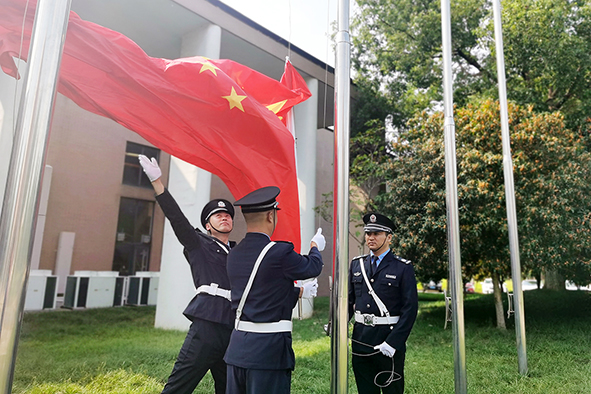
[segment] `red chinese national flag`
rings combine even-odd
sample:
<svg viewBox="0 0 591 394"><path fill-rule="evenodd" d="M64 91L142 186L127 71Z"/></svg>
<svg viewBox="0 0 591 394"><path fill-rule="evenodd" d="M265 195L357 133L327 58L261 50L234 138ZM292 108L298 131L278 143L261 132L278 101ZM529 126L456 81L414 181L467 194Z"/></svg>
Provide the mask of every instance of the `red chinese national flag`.
<svg viewBox="0 0 591 394"><path fill-rule="evenodd" d="M229 60L214 60L198 57L171 60L149 57L132 41L119 33L83 20L71 12L61 66L58 90L86 110L112 119L143 137L162 150L219 176L225 183L236 199L260 187L274 185L282 189L278 199L282 208L275 238L292 241L299 251L300 241L299 208L293 137L276 114L285 114L291 107L311 96L306 85L290 63L286 63L286 71L296 83L289 87L246 67ZM2 0L0 7L0 64L6 73L16 76L16 68L12 57L19 54L25 0ZM22 53L27 54L35 10L35 1L30 1L25 24Z"/></svg>

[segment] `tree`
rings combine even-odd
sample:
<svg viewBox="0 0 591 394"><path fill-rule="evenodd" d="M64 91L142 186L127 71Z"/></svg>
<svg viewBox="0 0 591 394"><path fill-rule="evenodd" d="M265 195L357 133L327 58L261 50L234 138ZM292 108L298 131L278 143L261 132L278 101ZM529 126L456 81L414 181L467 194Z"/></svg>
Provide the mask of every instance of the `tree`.
<svg viewBox="0 0 591 394"><path fill-rule="evenodd" d="M380 91L378 85L375 81L371 81L360 78L355 90L355 94L351 103L352 112L355 115L351 117L351 137L354 138L375 126L378 119L384 120L390 114L396 114L395 107L387 95ZM397 123L401 123L400 115L396 119Z"/></svg>
<svg viewBox="0 0 591 394"><path fill-rule="evenodd" d="M510 106L509 110L521 260L524 271L537 268L554 269L581 282L591 274L591 265L588 252L591 245L591 227L589 221L591 209L591 158L578 134L566 128L561 114L536 114L531 107ZM498 103L491 100L473 103L456 111L459 213L463 272L466 277L494 277L497 306L502 311L500 295L502 281L510 275L510 263L506 217L502 152ZM408 144L394 144L391 149L402 153L383 162L388 191L379 194L372 202L378 210L392 217L399 227L393 242L396 252L414 261L418 276L440 272L443 278L447 270L447 255L443 113L430 115L424 112L410 122L404 137ZM497 324L504 327L503 313Z"/></svg>
<svg viewBox="0 0 591 394"><path fill-rule="evenodd" d="M508 98L520 105L532 105L535 111L550 112L560 110L564 115L568 127L584 132L588 130L588 123L591 116L591 0L504 0L502 15ZM353 26L353 63L359 75L357 82L361 85L371 82L374 92L382 92L396 109L398 126L404 128L408 119L418 110L433 109L441 100L442 84L441 21L439 0L358 0L360 14ZM496 66L492 8L482 1L470 0L452 1L452 58L454 65L454 101L462 107L474 96L497 98Z"/></svg>
<svg viewBox="0 0 591 394"><path fill-rule="evenodd" d="M356 242L361 254L365 243L364 232L353 228L360 228L363 216L369 211L373 209L372 202L373 197L382 192L387 176L386 172L389 155L386 149L384 124L377 121L368 121L366 126L368 130L351 138L350 143L351 160L350 165L350 176L352 180L349 191L349 217L351 222L357 224L349 229L349 234ZM315 212L321 216L326 222L332 223L334 211L333 192L323 194L321 204L314 208Z"/></svg>
<svg viewBox="0 0 591 394"><path fill-rule="evenodd" d="M411 0L358 0L360 14L352 25L353 37L353 66L357 72L357 84L362 85L372 84L374 92L382 92L389 97L397 113L398 126L403 128L416 111L429 108L433 102L441 101L441 20L438 0L426 0L419 2ZM460 0L454 3L454 37L461 39L453 42L465 50L455 51L463 54L478 46L477 37L475 33L483 14L478 1L470 0ZM461 74L461 80L466 76L473 80L473 76L466 72ZM456 89L460 89L461 84L458 79Z"/></svg>
<svg viewBox="0 0 591 394"><path fill-rule="evenodd" d="M350 177L355 180L355 185L360 188L366 199L368 201L381 190L378 189L383 186L388 175L388 170L386 164L390 158L386 148L385 132L384 123L377 121L369 121L367 124L367 131L352 138L350 142L350 154L351 158L350 169ZM364 208L368 209L367 204Z"/></svg>
<svg viewBox="0 0 591 394"><path fill-rule="evenodd" d="M511 98L517 102L531 104L536 111L561 111L567 121L569 127L582 127L591 113L591 27L591 2L584 0L514 0L503 3L504 40L508 85ZM488 32L487 37L493 36Z"/></svg>

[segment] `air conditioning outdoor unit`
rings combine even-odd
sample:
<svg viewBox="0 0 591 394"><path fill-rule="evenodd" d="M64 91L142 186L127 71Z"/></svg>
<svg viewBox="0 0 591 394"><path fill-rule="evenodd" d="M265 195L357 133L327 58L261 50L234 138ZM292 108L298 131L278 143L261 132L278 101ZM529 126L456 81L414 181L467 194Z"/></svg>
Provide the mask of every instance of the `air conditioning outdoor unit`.
<svg viewBox="0 0 591 394"><path fill-rule="evenodd" d="M54 309L56 305L57 291L57 284L58 278L52 274L52 270L31 270L29 275L24 310L31 310Z"/></svg>
<svg viewBox="0 0 591 394"><path fill-rule="evenodd" d="M126 304L131 305L156 305L157 299L159 280L159 272L144 271L142 272L136 272L136 276L131 276L127 278L128 282L127 299Z"/></svg>
<svg viewBox="0 0 591 394"><path fill-rule="evenodd" d="M118 274L116 271L75 271L74 275L67 276L66 287L64 298L64 307L69 308L87 308L110 307L114 305L116 296L115 292Z"/></svg>

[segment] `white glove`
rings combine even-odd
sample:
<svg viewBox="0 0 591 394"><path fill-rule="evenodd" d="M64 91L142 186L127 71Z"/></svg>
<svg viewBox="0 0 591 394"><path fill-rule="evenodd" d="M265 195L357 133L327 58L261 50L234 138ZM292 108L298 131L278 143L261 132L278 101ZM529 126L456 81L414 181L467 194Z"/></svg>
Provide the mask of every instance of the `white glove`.
<svg viewBox="0 0 591 394"><path fill-rule="evenodd" d="M141 154L138 156L140 165L142 166L143 170L148 177L151 182L154 182L162 176L162 172L160 168L156 159L154 158L150 159L146 156Z"/></svg>
<svg viewBox="0 0 591 394"><path fill-rule="evenodd" d="M326 245L326 241L324 236L322 234L322 228L318 228L317 232L310 241L316 243L317 247L319 251L323 251Z"/></svg>
<svg viewBox="0 0 591 394"><path fill-rule="evenodd" d="M376 345L373 349L378 350L384 355L391 358L393 357L396 351L396 350L387 343L385 341L379 345Z"/></svg>
<svg viewBox="0 0 591 394"><path fill-rule="evenodd" d="M303 285L303 289L302 298L313 298L317 296L317 294L318 282L316 278L312 281L308 282Z"/></svg>

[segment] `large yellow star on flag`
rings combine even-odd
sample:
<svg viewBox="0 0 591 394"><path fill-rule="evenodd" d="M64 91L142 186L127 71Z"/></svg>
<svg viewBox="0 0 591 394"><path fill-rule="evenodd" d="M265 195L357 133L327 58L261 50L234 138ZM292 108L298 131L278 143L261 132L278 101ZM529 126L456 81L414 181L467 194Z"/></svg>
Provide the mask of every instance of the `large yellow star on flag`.
<svg viewBox="0 0 591 394"><path fill-rule="evenodd" d="M200 63L202 64L202 66L199 72L200 73L202 73L206 71L211 71L216 77L217 75L217 70L220 69L213 64L206 60L204 63Z"/></svg>
<svg viewBox="0 0 591 394"><path fill-rule="evenodd" d="M232 86L231 92L229 96L223 96L221 97L229 101L230 109L231 109L235 107L244 112L244 111L243 107L241 103L247 96L245 95L238 95L235 90Z"/></svg>

